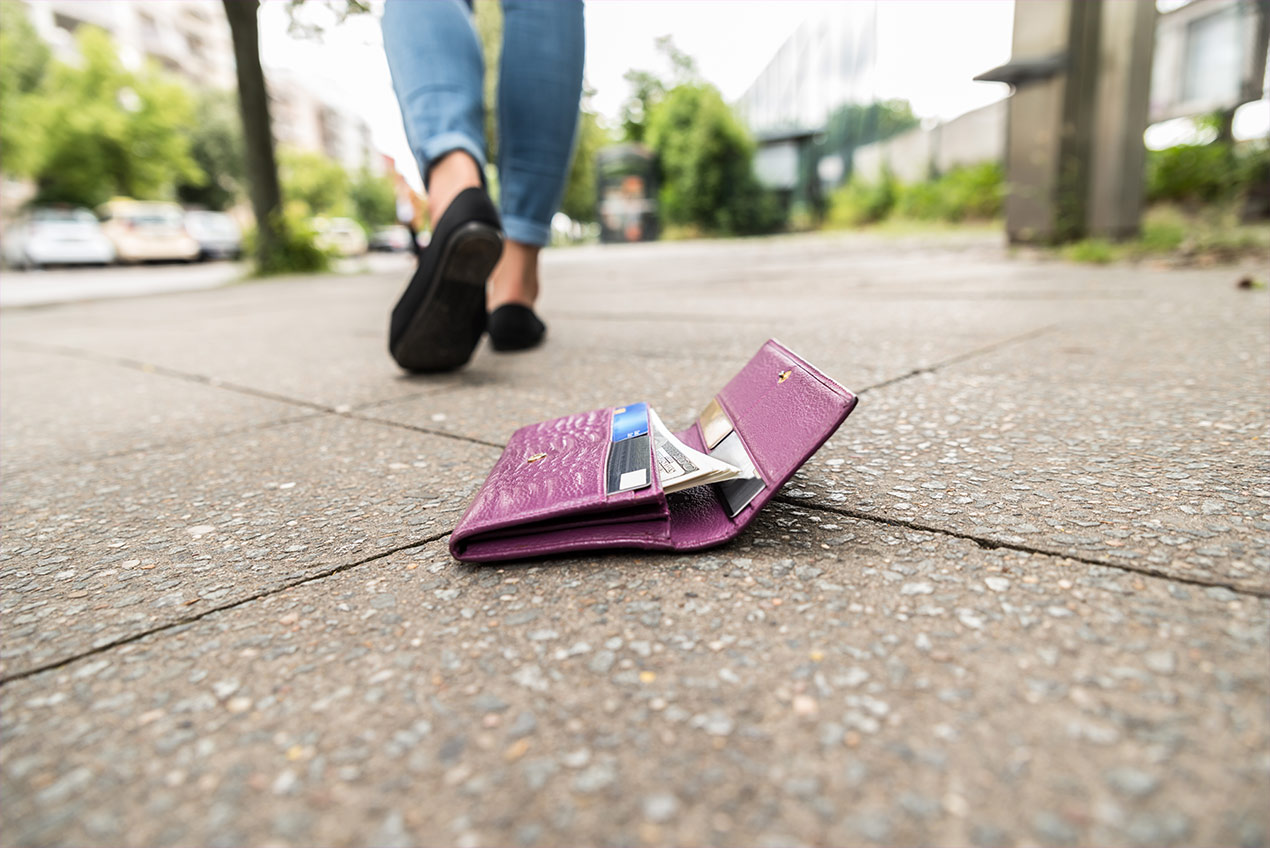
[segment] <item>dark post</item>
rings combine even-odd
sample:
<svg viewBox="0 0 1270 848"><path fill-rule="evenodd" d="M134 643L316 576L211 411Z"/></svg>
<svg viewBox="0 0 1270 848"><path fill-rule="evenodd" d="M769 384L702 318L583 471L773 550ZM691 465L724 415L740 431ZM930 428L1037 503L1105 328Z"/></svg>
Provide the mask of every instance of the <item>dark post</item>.
<svg viewBox="0 0 1270 848"><path fill-rule="evenodd" d="M260 60L257 12L259 0L222 0L230 27L236 64L240 112L244 131L245 162L250 196L257 225L256 260L259 268L267 268L280 240L277 228L280 224L281 197L265 80Z"/></svg>

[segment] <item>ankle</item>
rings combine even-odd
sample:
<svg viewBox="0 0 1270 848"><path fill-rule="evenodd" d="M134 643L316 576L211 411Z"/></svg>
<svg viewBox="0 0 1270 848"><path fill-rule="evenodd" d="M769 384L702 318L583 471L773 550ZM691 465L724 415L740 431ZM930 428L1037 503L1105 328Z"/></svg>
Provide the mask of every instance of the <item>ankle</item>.
<svg viewBox="0 0 1270 848"><path fill-rule="evenodd" d="M430 218L433 225L439 220L455 197L465 189L482 185L479 164L465 151L457 150L446 154L430 167L428 175L427 200Z"/></svg>
<svg viewBox="0 0 1270 848"><path fill-rule="evenodd" d="M487 302L490 310L509 303L517 303L532 307L539 296L538 260L540 247L509 240L505 244L502 256L490 276Z"/></svg>

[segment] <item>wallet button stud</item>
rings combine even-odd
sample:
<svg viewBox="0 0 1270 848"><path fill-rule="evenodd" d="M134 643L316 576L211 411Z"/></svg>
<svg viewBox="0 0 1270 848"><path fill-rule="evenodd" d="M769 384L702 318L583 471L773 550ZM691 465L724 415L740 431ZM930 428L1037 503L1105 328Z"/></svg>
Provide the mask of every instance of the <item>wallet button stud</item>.
<svg viewBox="0 0 1270 848"><path fill-rule="evenodd" d="M792 373L792 370L786 370L779 372L777 382L779 384L785 382L789 378Z"/></svg>
<svg viewBox="0 0 1270 848"><path fill-rule="evenodd" d="M527 457L526 462L528 464L533 464L547 457L547 453L538 453Z"/></svg>

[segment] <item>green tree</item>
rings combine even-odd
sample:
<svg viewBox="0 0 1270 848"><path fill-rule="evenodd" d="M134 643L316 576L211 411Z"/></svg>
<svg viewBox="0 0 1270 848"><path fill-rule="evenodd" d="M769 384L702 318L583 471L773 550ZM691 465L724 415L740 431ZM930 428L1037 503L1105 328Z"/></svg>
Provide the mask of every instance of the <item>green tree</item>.
<svg viewBox="0 0 1270 848"><path fill-rule="evenodd" d="M78 67L52 62L39 89L31 95L38 98L38 106L24 114L34 147L28 153L27 171L37 182L37 202L62 202L95 206L118 194L144 199L171 198L179 181L197 182L204 177L191 155L186 128L194 122L193 101L186 89L150 68L138 75L123 69L110 38L98 28L82 28L77 40L82 61Z"/></svg>
<svg viewBox="0 0 1270 848"><path fill-rule="evenodd" d="M660 199L662 215L670 223L697 226L706 231L728 234L748 234L772 230L780 224L780 213L770 196L761 189L753 172L755 144L715 87L700 82L676 85L653 110L647 126L647 142L659 156L663 182Z"/></svg>
<svg viewBox="0 0 1270 848"><path fill-rule="evenodd" d="M372 230L376 227L394 223L396 219L396 192L392 177L385 175L375 175L367 169L362 169L353 180L350 186L350 195L355 217L366 228Z"/></svg>
<svg viewBox="0 0 1270 848"><path fill-rule="evenodd" d="M621 106L620 116L624 140L638 143L646 141L647 126L654 107L664 99L669 89L675 85L700 81L695 60L676 46L671 36L665 35L655 39L655 46L659 54L665 58L671 69L671 77L665 78L652 71L636 69L627 71L623 78L631 86L631 92Z"/></svg>
<svg viewBox="0 0 1270 848"><path fill-rule="evenodd" d="M575 221L590 222L597 220L596 153L611 142L609 133L601 123L598 115L591 108L590 99L595 92L588 88L584 92L572 162L560 210Z"/></svg>
<svg viewBox="0 0 1270 848"><path fill-rule="evenodd" d="M215 210L224 210L231 206L242 196L245 179L242 127L238 112L237 98L235 92L220 90L202 90L196 97L197 122L190 128L191 156L206 177L201 181L183 183L176 188L179 199L188 204L199 205Z"/></svg>
<svg viewBox="0 0 1270 848"><path fill-rule="evenodd" d="M29 176L38 152L38 137L32 130L30 115L39 103L32 95L41 88L50 64L50 51L37 34L27 18L25 8L21 3L0 2L0 115L0 168L6 173Z"/></svg>
<svg viewBox="0 0 1270 848"><path fill-rule="evenodd" d="M620 117L624 139L629 142L640 143L645 141L648 119L655 105L665 97L666 91L665 83L654 73L644 70L633 69L626 72L623 78L631 87L631 92L621 106Z"/></svg>
<svg viewBox="0 0 1270 848"><path fill-rule="evenodd" d="M302 202L312 215L347 216L353 211L350 196L350 182L348 174L340 164L317 152L281 148L278 155L280 179L283 191L289 202Z"/></svg>

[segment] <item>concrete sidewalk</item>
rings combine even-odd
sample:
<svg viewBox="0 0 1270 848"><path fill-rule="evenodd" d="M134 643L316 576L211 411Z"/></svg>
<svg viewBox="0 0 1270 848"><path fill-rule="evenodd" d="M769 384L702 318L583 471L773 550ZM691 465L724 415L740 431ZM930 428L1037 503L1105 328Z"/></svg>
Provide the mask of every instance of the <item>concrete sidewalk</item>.
<svg viewBox="0 0 1270 848"><path fill-rule="evenodd" d="M390 275L277 281L195 293L7 311L0 320L3 563L0 573L0 837L5 845L323 845L1266 844L1270 839L1270 600L1270 297L1234 288L1239 269L1093 268L1015 257L984 236L908 240L817 236L554 251L545 269L549 345L534 353L499 356L483 348L467 371L435 379L401 375L385 352L386 315L403 281ZM445 539L516 426L561 414L646 399L673 429L683 425L773 335L862 395L861 406L735 544L689 557L620 553L490 567L465 567L449 559Z"/></svg>

